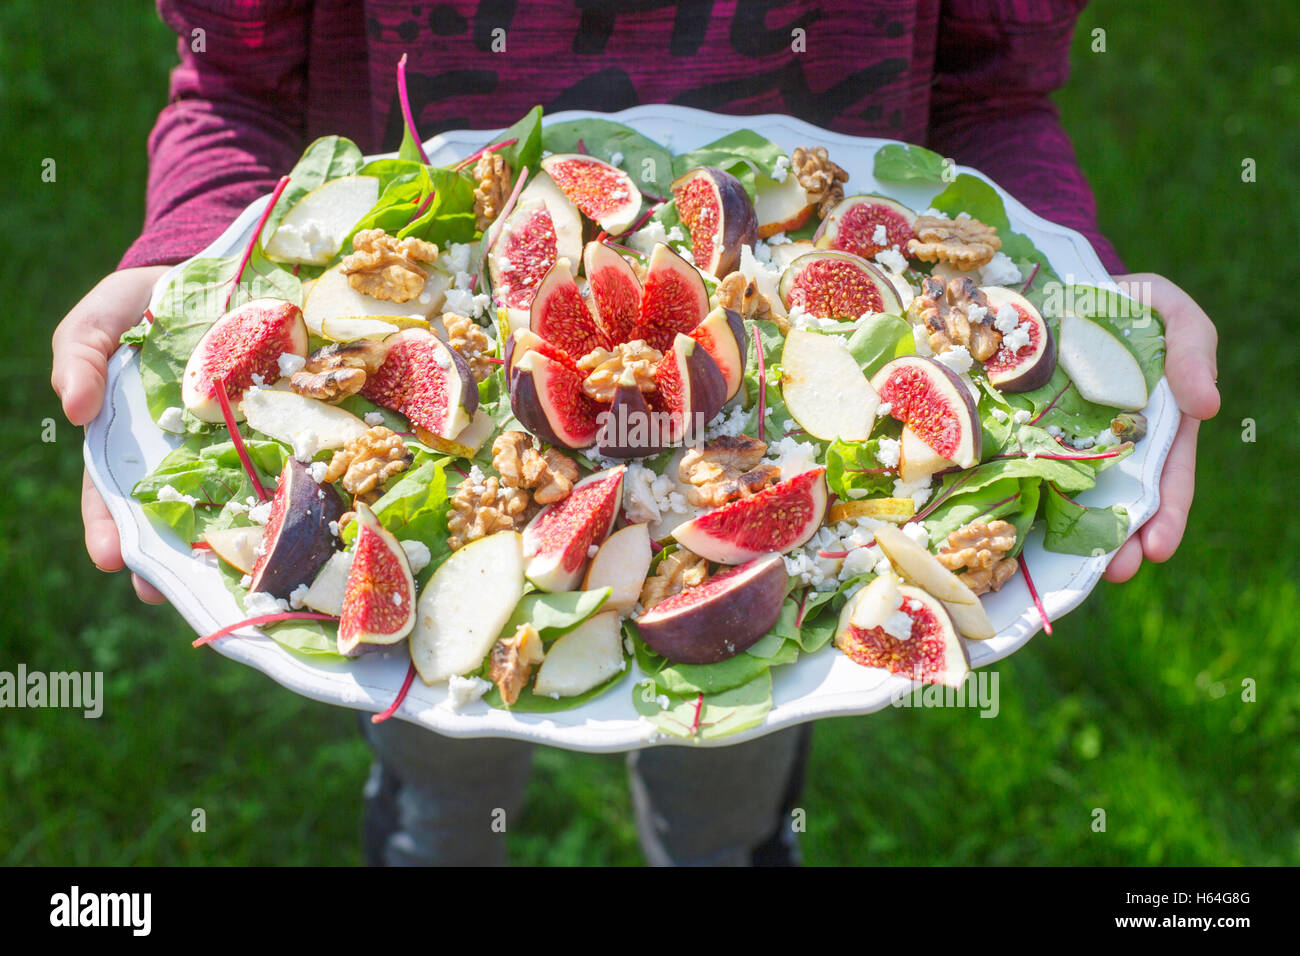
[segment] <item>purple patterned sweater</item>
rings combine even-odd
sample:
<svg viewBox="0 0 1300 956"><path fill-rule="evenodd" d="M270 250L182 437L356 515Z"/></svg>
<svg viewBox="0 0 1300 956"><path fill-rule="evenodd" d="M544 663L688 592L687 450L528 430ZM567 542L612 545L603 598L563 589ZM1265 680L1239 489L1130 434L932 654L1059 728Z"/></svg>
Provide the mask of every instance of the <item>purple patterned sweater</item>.
<svg viewBox="0 0 1300 956"><path fill-rule="evenodd" d="M150 172L144 229L119 267L178 262L205 247L254 198L269 191L313 138L330 133L347 134L367 152L395 149L401 137L394 64L409 53L407 77L416 121L423 136L456 127L505 127L538 102L549 112L573 108L612 111L643 103L674 103L731 114L786 113L836 131L901 139L922 144L986 173L1040 215L1083 232L1112 272L1123 266L1097 227L1094 200L1048 94L1067 80L1069 42L1082 0L871 0L859 3L764 0L626 0L617 4L590 0L455 0L439 4L406 0L158 0L160 14L178 35L179 64L171 75L170 99L149 138Z"/></svg>

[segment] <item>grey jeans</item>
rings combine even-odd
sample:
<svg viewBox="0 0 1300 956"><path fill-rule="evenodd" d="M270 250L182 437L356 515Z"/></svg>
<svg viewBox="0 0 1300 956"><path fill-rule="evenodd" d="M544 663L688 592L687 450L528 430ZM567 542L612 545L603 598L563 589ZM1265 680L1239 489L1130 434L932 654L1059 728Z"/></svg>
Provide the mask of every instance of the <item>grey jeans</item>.
<svg viewBox="0 0 1300 956"><path fill-rule="evenodd" d="M640 843L650 865L738 865L798 863L798 849L793 831L791 810L799 796L812 726L804 725L733 746L707 749L667 745L629 753L627 763ZM507 861L504 824L522 811L534 745L504 739L452 739L395 719L375 726L362 714L362 731L378 758L366 786L366 852L368 863L386 865L501 865Z"/></svg>

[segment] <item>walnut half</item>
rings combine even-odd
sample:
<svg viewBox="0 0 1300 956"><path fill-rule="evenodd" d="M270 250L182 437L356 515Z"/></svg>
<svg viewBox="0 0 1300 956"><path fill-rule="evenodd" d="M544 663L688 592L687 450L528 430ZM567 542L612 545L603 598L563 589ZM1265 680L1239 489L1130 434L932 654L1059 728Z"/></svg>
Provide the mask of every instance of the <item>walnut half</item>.
<svg viewBox="0 0 1300 956"><path fill-rule="evenodd" d="M682 591L702 584L708 575L707 561L703 557L680 547L660 560L653 574L646 579L641 590L640 601L642 608L647 610L656 604Z"/></svg>
<svg viewBox="0 0 1300 956"><path fill-rule="evenodd" d="M662 354L642 340L638 339L615 345L613 350L597 348L578 361L578 369L588 373L582 384L583 392L595 401L603 403L611 402L619 385L634 383L642 393L653 392L656 388L654 376L655 369L662 358Z"/></svg>
<svg viewBox="0 0 1300 956"><path fill-rule="evenodd" d="M810 149L803 147L796 148L792 155L792 168L799 182L804 188L810 204L818 204L818 216L823 220L844 197L843 184L849 177L848 172L829 160L827 149L822 145Z"/></svg>
<svg viewBox="0 0 1300 956"><path fill-rule="evenodd" d="M419 263L432 263L437 259L438 249L434 244L414 237L400 239L387 233L382 229L369 229L357 233L353 238L354 252L343 259L340 265L341 272L348 277L349 285L357 292L384 300L400 303L416 298L422 292L428 273Z"/></svg>
<svg viewBox="0 0 1300 956"><path fill-rule="evenodd" d="M401 437L384 426L373 426L335 452L329 464L325 477L325 482L335 482L341 478L345 489L354 495L363 497L373 492L381 484L408 467L412 457Z"/></svg>
<svg viewBox="0 0 1300 956"><path fill-rule="evenodd" d="M545 655L543 643L537 630L528 624L521 624L512 637L499 640L493 647L490 658L490 677L497 686L504 702L508 705L514 705L523 689L532 677L534 668L544 660Z"/></svg>
<svg viewBox="0 0 1300 956"><path fill-rule="evenodd" d="M773 318L769 301L757 288L755 280L735 271L722 280L717 289L717 306L738 313L742 319L769 320Z"/></svg>
<svg viewBox="0 0 1300 956"><path fill-rule="evenodd" d="M997 591L1015 574L1018 564L1016 560L1005 556L1016 544L1016 528L1004 519L990 522L974 521L950 533L937 555L939 562L950 571L965 570L957 576L977 595L991 590Z"/></svg>
<svg viewBox="0 0 1300 956"><path fill-rule="evenodd" d="M344 343L334 343L316 350L307 358L304 368L293 374L290 380L291 388L299 394L324 401L337 401L359 391L363 387L368 375L373 375L384 362L388 348L380 341L360 339Z"/></svg>
<svg viewBox="0 0 1300 956"><path fill-rule="evenodd" d="M580 474L575 462L554 448L549 449L542 455L534 446L532 436L525 432L511 430L502 433L493 441L493 466L501 477L501 483L506 487L533 491L533 497L538 504L551 504L567 497Z"/></svg>
<svg viewBox="0 0 1300 956"><path fill-rule="evenodd" d="M733 499L751 495L779 481L781 469L777 465L759 463L767 449L766 443L759 439L742 435L738 436L720 436L708 442L702 447L695 447L686 452L678 465L678 477L685 485L685 496L694 506L717 507Z"/></svg>
<svg viewBox="0 0 1300 956"><path fill-rule="evenodd" d="M930 276L923 279L921 291L909 308L909 314L924 324L929 334L929 343L934 352L941 353L954 346L964 346L975 360L982 362L994 355L1000 347L1002 336L993 325L993 315L986 296L969 277L958 277L945 284L942 279Z"/></svg>
<svg viewBox="0 0 1300 956"><path fill-rule="evenodd" d="M908 253L915 258L930 262L947 261L960 271L971 271L989 263L1002 244L995 228L973 218L949 219L920 215L913 225L914 238L908 241Z"/></svg>
<svg viewBox="0 0 1300 956"><path fill-rule="evenodd" d="M450 500L451 509L448 518L448 547L454 551L475 540L500 531L515 530L527 522L531 505L527 492L521 489L502 487L496 476L480 480L466 479L460 483Z"/></svg>

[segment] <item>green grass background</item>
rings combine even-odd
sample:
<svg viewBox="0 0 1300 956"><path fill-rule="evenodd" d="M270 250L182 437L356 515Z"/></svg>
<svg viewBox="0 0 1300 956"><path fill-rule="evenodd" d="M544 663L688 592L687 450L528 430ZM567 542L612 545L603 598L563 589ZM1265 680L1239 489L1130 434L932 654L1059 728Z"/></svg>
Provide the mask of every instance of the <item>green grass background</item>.
<svg viewBox="0 0 1300 956"><path fill-rule="evenodd" d="M1197 500L1183 549L1166 566L1148 566L1127 586L1102 585L1082 607L1000 666L1000 718L981 721L973 711L896 711L820 724L808 777L806 854L809 864L1300 864L1300 658L1294 647L1300 610L1295 580L1297 550L1296 255L1300 157L1300 7L1288 2L1141 5L1107 0L1088 7L1075 37L1072 80L1058 100L1100 204L1102 224L1132 268L1163 272L1185 286L1219 323L1223 411L1201 431ZM104 670L108 701L99 721L61 710L0 712L0 864L322 864L359 862L360 789L369 759L350 712L312 703L213 653L192 651L186 626L174 611L137 604L125 579L100 576L83 553L79 517L81 434L63 421L48 383L49 335L68 307L114 264L141 221L146 134L163 100L174 43L148 4L9 0L0 6L0 168L4 169L3 304L9 344L0 356L5 454L0 509L0 669ZM636 864L639 860L620 758L540 752L526 814L508 834L516 862ZM39 180L44 157L57 159L57 184ZM1240 165L1247 156L1257 163L1257 182L1242 183ZM56 443L39 440L45 418L59 420ZM194 807L207 810L207 832L190 831ZM1106 30L1106 53L1091 52L1093 28ZM1106 809L1107 830L1092 831L1093 808ZM1255 681L1257 700L1242 702L1242 680ZM1258 428L1254 443L1241 440L1247 417Z"/></svg>

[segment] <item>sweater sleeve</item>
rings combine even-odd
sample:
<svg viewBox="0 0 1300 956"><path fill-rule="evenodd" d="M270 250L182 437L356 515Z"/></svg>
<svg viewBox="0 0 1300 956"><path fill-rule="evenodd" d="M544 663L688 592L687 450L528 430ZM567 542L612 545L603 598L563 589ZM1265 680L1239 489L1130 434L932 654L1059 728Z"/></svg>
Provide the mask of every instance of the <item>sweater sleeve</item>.
<svg viewBox="0 0 1300 956"><path fill-rule="evenodd" d="M939 29L930 133L930 148L987 174L1042 217L1080 231L1092 244L1104 266L1113 273L1123 271L1123 264L1111 243L1100 234L1094 198L1049 94L1064 85L1069 73L1069 47L1076 19L1086 0L946 0Z"/></svg>
<svg viewBox="0 0 1300 956"><path fill-rule="evenodd" d="M158 0L160 16L178 35L179 64L171 74L169 103L161 113L148 140L149 172L144 229L120 262L119 268L179 262L198 252L218 236L246 205L272 189L276 180L291 168L303 148L305 136L305 75L310 7L308 0Z"/></svg>

